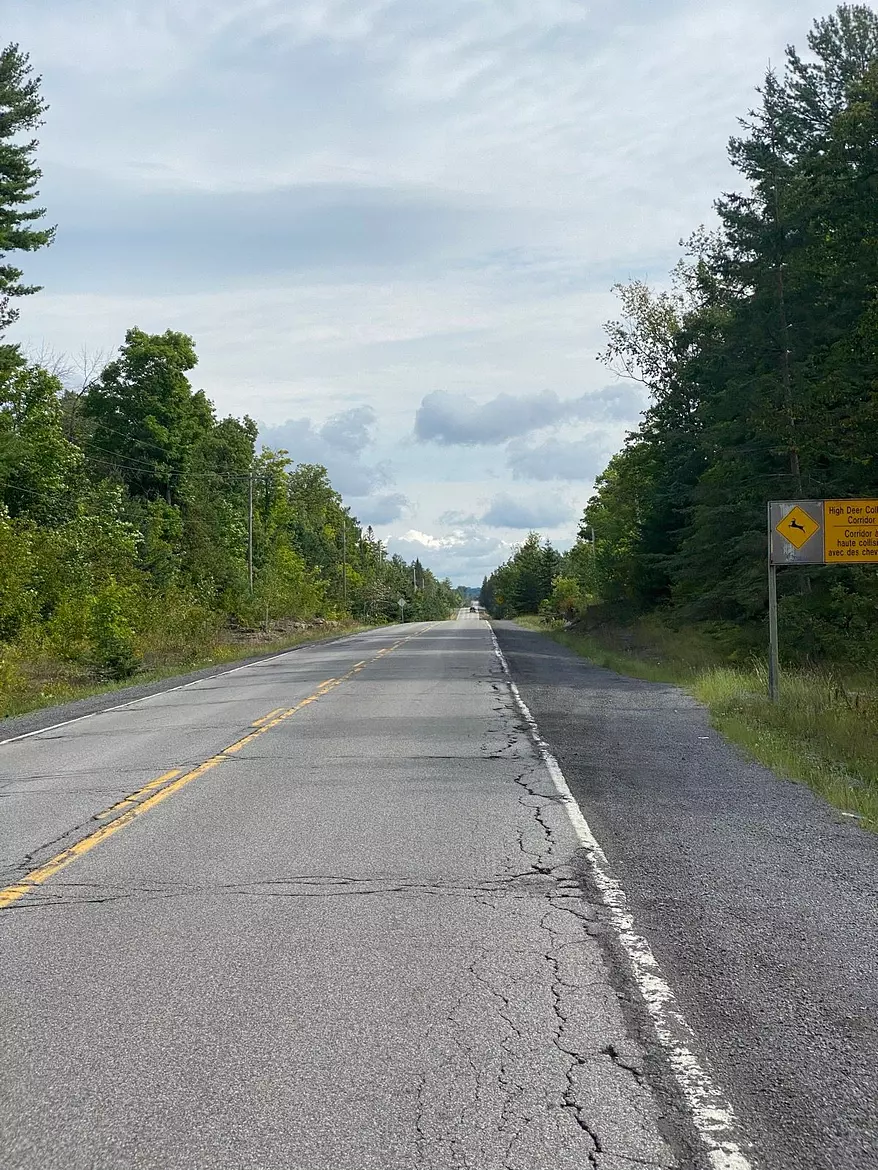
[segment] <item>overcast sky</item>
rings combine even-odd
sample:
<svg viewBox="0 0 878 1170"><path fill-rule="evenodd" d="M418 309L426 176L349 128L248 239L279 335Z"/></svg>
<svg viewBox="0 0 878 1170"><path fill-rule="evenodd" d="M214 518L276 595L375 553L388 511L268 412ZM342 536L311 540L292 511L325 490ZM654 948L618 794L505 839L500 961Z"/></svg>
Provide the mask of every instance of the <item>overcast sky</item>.
<svg viewBox="0 0 878 1170"><path fill-rule="evenodd" d="M118 348L128 326L193 334L201 360L194 376L223 413L250 414L260 422L265 440L300 461L322 461L356 513L398 551L463 584L477 584L533 526L568 545L597 475L643 408L635 386L615 380L597 361L604 321L614 313L613 282L639 276L660 284L678 256L677 240L710 219L712 198L734 184L724 150L768 63L780 63L786 43L803 44L812 19L832 9L789 0L5 0L0 36L29 52L51 107L41 134L42 196L59 234L51 250L26 259L26 276L46 288L24 304L15 339L62 353Z"/></svg>

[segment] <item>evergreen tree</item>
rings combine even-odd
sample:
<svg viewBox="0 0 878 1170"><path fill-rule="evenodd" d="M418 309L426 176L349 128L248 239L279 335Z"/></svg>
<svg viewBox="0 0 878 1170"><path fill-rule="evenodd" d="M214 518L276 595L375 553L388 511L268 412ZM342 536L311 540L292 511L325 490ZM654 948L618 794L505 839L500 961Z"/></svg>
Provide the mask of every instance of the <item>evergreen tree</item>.
<svg viewBox="0 0 878 1170"><path fill-rule="evenodd" d="M40 93L40 78L34 75L27 56L13 43L0 52L0 335L19 315L11 303L12 299L39 291L37 286L22 284L23 271L9 260L9 253L33 251L52 242L55 229L34 226L45 214L45 209L30 206L38 197L36 186L41 174L34 159L38 142L31 137L19 142L19 135L29 134L42 124L42 116L47 107ZM11 356L7 350L5 358L0 354L0 365L7 364Z"/></svg>

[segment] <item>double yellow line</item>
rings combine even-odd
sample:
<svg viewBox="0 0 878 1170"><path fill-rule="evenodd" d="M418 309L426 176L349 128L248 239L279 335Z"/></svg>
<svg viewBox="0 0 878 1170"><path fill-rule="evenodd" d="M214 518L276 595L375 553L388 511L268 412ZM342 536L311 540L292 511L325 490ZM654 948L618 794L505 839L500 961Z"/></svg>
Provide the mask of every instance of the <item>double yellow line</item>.
<svg viewBox="0 0 878 1170"><path fill-rule="evenodd" d="M288 709L278 708L253 722L249 733L183 774L180 769L171 769L94 817L98 821L109 818L105 823L28 874L19 882L0 889L0 909L9 907L105 840L126 828L137 819L204 774L231 758L243 748L360 672L369 664L422 633L421 629L378 651L371 659L361 661L340 677L328 679L321 683L313 693Z"/></svg>

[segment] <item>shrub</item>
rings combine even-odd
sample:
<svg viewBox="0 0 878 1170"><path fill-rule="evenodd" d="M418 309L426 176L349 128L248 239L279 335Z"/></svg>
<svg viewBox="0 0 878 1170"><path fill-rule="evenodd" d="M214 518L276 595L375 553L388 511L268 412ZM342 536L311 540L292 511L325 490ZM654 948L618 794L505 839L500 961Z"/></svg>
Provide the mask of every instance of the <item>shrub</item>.
<svg viewBox="0 0 878 1170"><path fill-rule="evenodd" d="M140 660L135 651L134 631L125 612L131 601L127 591L114 582L110 582L92 599L90 620L91 663L103 676L118 680L130 677L139 666Z"/></svg>

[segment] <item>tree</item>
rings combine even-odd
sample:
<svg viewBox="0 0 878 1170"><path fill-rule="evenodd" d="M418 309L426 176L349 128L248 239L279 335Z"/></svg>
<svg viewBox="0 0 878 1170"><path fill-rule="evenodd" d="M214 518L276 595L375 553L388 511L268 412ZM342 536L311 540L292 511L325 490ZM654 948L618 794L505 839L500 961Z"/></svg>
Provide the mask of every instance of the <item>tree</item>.
<svg viewBox="0 0 878 1170"><path fill-rule="evenodd" d="M161 335L150 335L137 328L129 329L118 357L108 364L86 392L84 413L94 426L86 444L91 460L119 479L133 496L147 499L163 498L171 504L180 499L180 487L189 464L192 448L213 427L213 411L203 392L193 392L186 375L198 362L191 337L169 330Z"/></svg>
<svg viewBox="0 0 878 1170"><path fill-rule="evenodd" d="M27 365L22 360L4 374L0 369L0 501L5 502L11 516L28 516L47 524L55 524L64 519L73 478L81 467L81 453L64 436L59 400L60 382L41 367Z"/></svg>
<svg viewBox="0 0 878 1170"><path fill-rule="evenodd" d="M48 245L54 237L55 228L38 228L33 226L45 213L44 209L30 206L38 196L36 186L41 173L33 160L38 143L34 138L16 142L17 135L29 133L42 124L42 115L48 107L40 95L40 78L33 75L28 56L10 43L0 54L0 334L17 319L18 311L9 304L13 298L38 292L37 286L22 284L23 271L7 259L10 253L35 250Z"/></svg>
<svg viewBox="0 0 878 1170"><path fill-rule="evenodd" d="M483 582L479 601L493 616L508 617L523 613L537 613L542 602L551 596L555 574L562 566L562 558L547 539L542 544L539 532L530 532L525 540L510 558Z"/></svg>
<svg viewBox="0 0 878 1170"><path fill-rule="evenodd" d="M582 593L629 613L665 607L682 619L723 623L745 650L759 635L766 610L765 501L806 496L821 498L878 494L874 437L878 423L878 16L865 5L842 5L809 33L807 61L789 47L784 72L765 76L756 105L729 146L730 159L742 180L741 188L717 199L718 231L694 233L666 291L655 292L639 281L620 288L621 316L607 325L608 344L602 359L620 376L637 379L649 389L650 402L640 424L597 481L578 544L565 558L559 578L576 578ZM795 644L803 654L874 653L878 576L870 571L829 567L781 578L781 619L797 623ZM522 578L514 557L486 580L482 593L495 612L514 612ZM584 533L598 534L592 549Z"/></svg>

